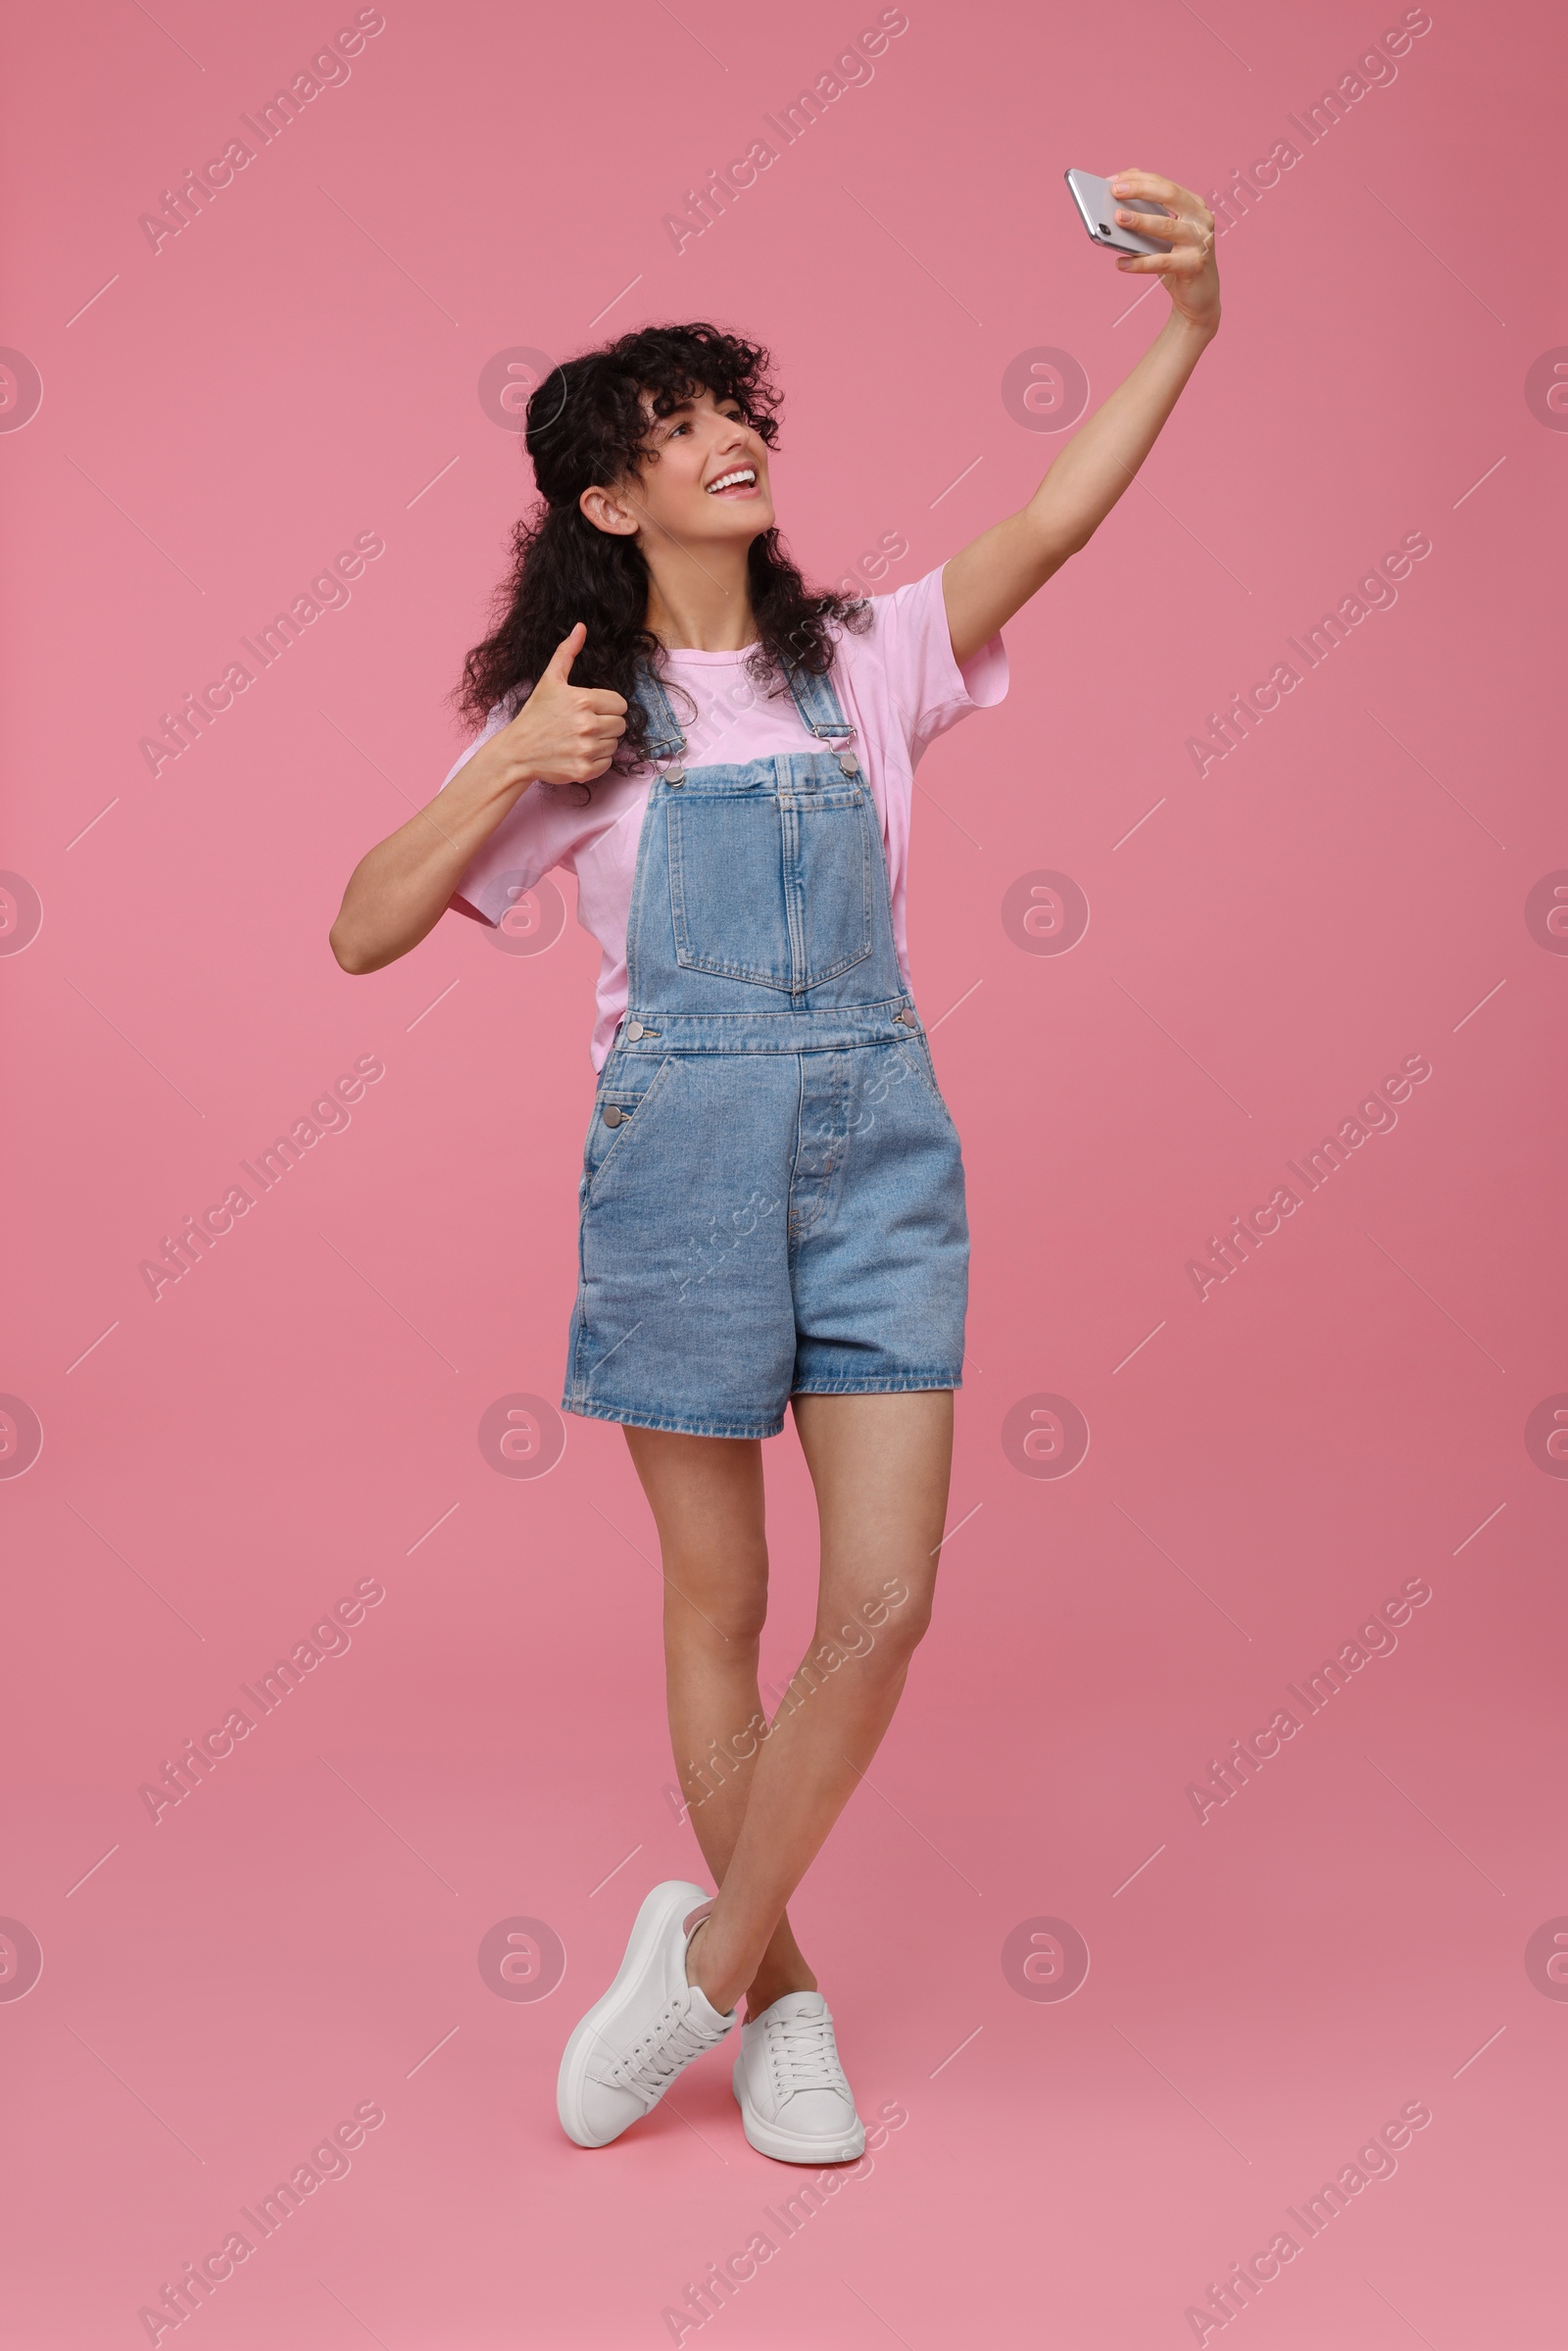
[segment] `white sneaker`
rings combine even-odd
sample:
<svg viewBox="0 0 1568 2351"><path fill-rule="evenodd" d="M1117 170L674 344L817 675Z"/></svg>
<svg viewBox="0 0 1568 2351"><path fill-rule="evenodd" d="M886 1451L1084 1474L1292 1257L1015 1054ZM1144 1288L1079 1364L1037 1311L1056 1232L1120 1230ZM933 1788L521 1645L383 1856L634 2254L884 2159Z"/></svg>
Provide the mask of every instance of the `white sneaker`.
<svg viewBox="0 0 1568 2351"><path fill-rule="evenodd" d="M566 2044L558 2078L558 2113L564 2131L581 2147L606 2146L650 2111L688 2063L723 2038L735 2020L735 2011L720 2015L685 1975L686 1952L691 1935L713 1902L696 1884L674 1881L657 1886L640 1907L620 1969L609 1989L579 2022Z"/></svg>
<svg viewBox="0 0 1568 2351"><path fill-rule="evenodd" d="M837 2051L831 2015L820 1992L805 1991L785 1995L742 2027L742 2049L731 2075L748 2141L760 2152L786 2163L824 2164L858 2159L864 2151L865 2137Z"/></svg>

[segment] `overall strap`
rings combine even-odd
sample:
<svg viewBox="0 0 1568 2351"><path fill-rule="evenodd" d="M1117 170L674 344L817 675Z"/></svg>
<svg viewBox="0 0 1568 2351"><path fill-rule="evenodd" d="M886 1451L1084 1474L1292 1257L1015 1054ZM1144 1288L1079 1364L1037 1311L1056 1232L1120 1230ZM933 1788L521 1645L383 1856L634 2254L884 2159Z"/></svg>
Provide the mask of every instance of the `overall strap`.
<svg viewBox="0 0 1568 2351"><path fill-rule="evenodd" d="M831 745L847 743L858 731L845 718L830 673L818 675L793 666L786 671L787 682L803 722L816 739ZM645 661L637 664L634 693L647 717L646 754L651 760L673 759L685 749L685 740L663 688Z"/></svg>
<svg viewBox="0 0 1568 2351"><path fill-rule="evenodd" d="M785 673L802 719L815 737L830 744L848 741L858 731L846 721L833 683L831 673L817 674L792 666Z"/></svg>
<svg viewBox="0 0 1568 2351"><path fill-rule="evenodd" d="M685 739L663 689L645 661L639 661L636 666L634 694L647 718L645 750L651 761L671 759L683 751Z"/></svg>

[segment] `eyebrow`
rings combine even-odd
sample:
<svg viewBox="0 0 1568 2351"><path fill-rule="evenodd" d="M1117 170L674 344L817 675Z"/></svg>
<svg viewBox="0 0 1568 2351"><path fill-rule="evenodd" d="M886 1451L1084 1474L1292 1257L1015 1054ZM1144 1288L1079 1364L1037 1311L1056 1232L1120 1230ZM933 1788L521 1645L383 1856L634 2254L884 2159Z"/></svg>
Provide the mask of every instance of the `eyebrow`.
<svg viewBox="0 0 1568 2351"><path fill-rule="evenodd" d="M661 428L666 430L678 417L693 412L697 404L691 398L677 404L664 417L658 419ZM738 394L728 394L714 400L715 407L721 407L726 402L731 402L744 410L744 405Z"/></svg>

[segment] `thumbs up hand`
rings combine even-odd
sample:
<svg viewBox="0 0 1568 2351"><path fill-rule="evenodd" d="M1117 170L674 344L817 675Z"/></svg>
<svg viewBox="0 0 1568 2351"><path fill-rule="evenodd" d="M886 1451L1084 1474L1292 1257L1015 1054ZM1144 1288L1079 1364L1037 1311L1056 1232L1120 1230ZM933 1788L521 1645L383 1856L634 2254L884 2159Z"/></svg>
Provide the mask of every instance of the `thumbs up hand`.
<svg viewBox="0 0 1568 2351"><path fill-rule="evenodd" d="M611 690L573 687L569 682L570 667L586 643L587 627L579 621L560 644L514 719L496 738L496 749L530 779L554 783L589 782L607 772L625 728L626 701Z"/></svg>

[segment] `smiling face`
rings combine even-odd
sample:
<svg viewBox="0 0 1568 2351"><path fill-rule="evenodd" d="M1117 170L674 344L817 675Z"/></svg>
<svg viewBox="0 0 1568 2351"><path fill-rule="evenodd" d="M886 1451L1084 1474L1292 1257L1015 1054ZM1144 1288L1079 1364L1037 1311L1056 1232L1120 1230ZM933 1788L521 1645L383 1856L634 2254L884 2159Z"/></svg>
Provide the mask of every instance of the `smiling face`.
<svg viewBox="0 0 1568 2351"><path fill-rule="evenodd" d="M775 523L765 443L746 421L739 402L730 397L717 402L706 387L664 417L654 416L651 394L642 395L650 432L638 477L608 491L596 489L582 493L581 509L600 527L634 530L684 548L724 545L743 548Z"/></svg>

